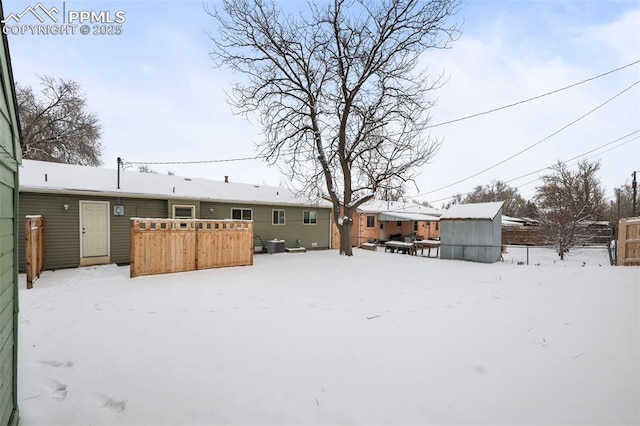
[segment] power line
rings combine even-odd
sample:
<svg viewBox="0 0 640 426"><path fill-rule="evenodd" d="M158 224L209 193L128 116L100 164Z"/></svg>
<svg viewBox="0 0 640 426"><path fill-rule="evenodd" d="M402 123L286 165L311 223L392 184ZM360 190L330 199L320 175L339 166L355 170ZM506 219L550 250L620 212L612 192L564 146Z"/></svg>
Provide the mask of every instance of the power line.
<svg viewBox="0 0 640 426"><path fill-rule="evenodd" d="M584 80L531 98L486 111L444 122L428 126L425 128L433 128L473 118L495 112L532 101L569 89L594 80L640 63L640 59L633 62L590 78ZM263 159L267 157L266 155L257 155L259 156L224 159L206 160L182 161L133 161L135 162L125 161L130 165L173 165L196 164L217 163L241 161Z"/></svg>
<svg viewBox="0 0 640 426"><path fill-rule="evenodd" d="M505 159L469 176L447 185L433 190L416 195L425 195L436 192L454 186L495 168L533 148L570 127L571 126L604 106L613 100L629 90L638 84L640 84L640 80L639 80L591 110L564 126L542 139L520 151L510 156Z"/></svg>
<svg viewBox="0 0 640 426"><path fill-rule="evenodd" d="M253 157L248 157L227 159L207 160L183 161L150 161L134 162L123 160L123 162L129 165L175 165L196 164L215 163L230 162L252 160L266 158L266 156L255 156Z"/></svg>
<svg viewBox="0 0 640 426"><path fill-rule="evenodd" d="M620 141L630 136L640 132L639 129L628 134L606 143L595 148L560 162L565 164L596 151ZM503 183L508 183L552 168L554 166L552 165L505 181ZM640 135L631 139L612 147L597 154L599 156L605 153L613 150L640 139ZM449 196L434 200L430 200L429 203L433 203L450 199L455 197L458 195L465 196L473 193L475 191L470 191L468 192ZM537 178L525 183L519 185L513 188L516 189L528 185L539 180L540 177Z"/></svg>
<svg viewBox="0 0 640 426"><path fill-rule="evenodd" d="M602 145L568 159L560 162L565 164L599 150L607 146L611 145L620 141L630 136L640 132L640 130L636 130L621 137ZM551 168L553 166L548 166L541 169L522 175L521 176L504 181L504 183L508 183L543 171ZM600 155L609 151L620 147L636 140L640 138L640 135L617 146L613 147L598 154Z"/></svg>
<svg viewBox="0 0 640 426"><path fill-rule="evenodd" d="M499 111L519 105L535 100L566 90L602 77L640 63L640 60L639 60L618 68L573 84L524 100L486 111L436 124L425 127L428 128L433 128L457 122L477 117Z"/></svg>

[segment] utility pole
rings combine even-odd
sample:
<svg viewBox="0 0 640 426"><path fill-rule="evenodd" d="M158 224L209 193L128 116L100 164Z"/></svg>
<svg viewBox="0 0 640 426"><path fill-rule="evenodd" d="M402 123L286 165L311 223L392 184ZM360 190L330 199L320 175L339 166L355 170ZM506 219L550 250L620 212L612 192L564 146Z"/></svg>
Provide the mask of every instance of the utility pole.
<svg viewBox="0 0 640 426"><path fill-rule="evenodd" d="M632 184L633 196L633 212L632 217L636 217L637 207L637 187L636 172L635 170L632 174L633 178Z"/></svg>
<svg viewBox="0 0 640 426"><path fill-rule="evenodd" d="M117 189L120 189L120 173L122 162L122 161L121 157L117 157Z"/></svg>

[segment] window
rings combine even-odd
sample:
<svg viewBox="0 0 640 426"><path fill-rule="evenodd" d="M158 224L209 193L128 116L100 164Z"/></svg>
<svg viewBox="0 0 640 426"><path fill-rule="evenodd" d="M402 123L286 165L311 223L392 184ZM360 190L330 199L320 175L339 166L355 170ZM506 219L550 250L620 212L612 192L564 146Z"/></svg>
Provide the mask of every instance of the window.
<svg viewBox="0 0 640 426"><path fill-rule="evenodd" d="M173 219L195 219L195 206L183 205L172 205L173 213Z"/></svg>
<svg viewBox="0 0 640 426"><path fill-rule="evenodd" d="M435 222L435 229L436 231L439 230L439 221Z"/></svg>
<svg viewBox="0 0 640 426"><path fill-rule="evenodd" d="M284 225L285 223L285 211L283 210L273 210L273 217L272 224L275 225Z"/></svg>
<svg viewBox="0 0 640 426"><path fill-rule="evenodd" d="M316 224L317 222L317 212L315 211L303 211L303 224Z"/></svg>
<svg viewBox="0 0 640 426"><path fill-rule="evenodd" d="M418 221L414 221L414 225L413 229L415 233L416 232L418 231Z"/></svg>
<svg viewBox="0 0 640 426"><path fill-rule="evenodd" d="M367 215L369 216L366 216L367 223L366 226L367 228L371 228L375 227L375 216L371 215Z"/></svg>
<svg viewBox="0 0 640 426"><path fill-rule="evenodd" d="M231 218L237 220L252 220L252 209L244 209L234 208L232 209L231 210Z"/></svg>
<svg viewBox="0 0 640 426"><path fill-rule="evenodd" d="M402 221L397 221L396 224L399 228L400 227L402 226Z"/></svg>

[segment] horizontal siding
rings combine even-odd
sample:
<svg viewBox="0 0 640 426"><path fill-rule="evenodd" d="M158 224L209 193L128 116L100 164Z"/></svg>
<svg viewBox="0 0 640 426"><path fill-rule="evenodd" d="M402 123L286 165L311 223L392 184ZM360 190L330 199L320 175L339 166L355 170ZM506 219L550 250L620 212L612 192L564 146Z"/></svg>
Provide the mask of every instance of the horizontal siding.
<svg viewBox="0 0 640 426"><path fill-rule="evenodd" d="M110 239L111 261L115 263L128 263L130 259L130 217L166 217L167 207L167 202L163 200L133 199L125 198L31 193L22 192L20 196L19 217L19 265L20 271L25 271L25 234L24 230L25 216L30 215L42 215L45 220L45 269L54 269L74 267L80 266L80 201L108 201L111 233ZM124 216L113 215L113 205L124 205ZM67 211L63 208L64 204L70 205Z"/></svg>
<svg viewBox="0 0 640 426"><path fill-rule="evenodd" d="M2 425L7 425L13 410L13 400L14 382L13 378L14 370L14 347L15 343L14 320L14 310L13 303L9 304L4 304L0 313L0 404L2 409L0 409ZM9 280L10 285L6 286L0 295L0 298L4 301L13 301L14 290L12 285L13 279Z"/></svg>
<svg viewBox="0 0 640 426"><path fill-rule="evenodd" d="M18 222L19 242L19 268L20 272L25 272L25 215L42 215L45 220L45 269L55 269L79 266L79 205L77 197L60 195L38 195L21 193L20 197ZM70 205L68 211L63 208L64 204Z"/></svg>
<svg viewBox="0 0 640 426"><path fill-rule="evenodd" d="M109 201L111 263L130 263L130 217L151 218L166 218L171 215L171 205L196 205L197 217L204 219L229 219L231 215L231 208L249 208L253 210L255 242L258 245L271 239L284 239L287 246L295 246L298 240L302 246L310 249L314 247L324 249L329 247L330 219L330 209L320 209L285 206L277 207L260 205L170 200L161 200L33 193L23 192L20 196L19 220L18 224L19 236L19 271L25 271L25 215L42 215L45 220L45 269L57 269L80 266L80 233L79 229L80 201ZM272 212L274 208L285 209L286 221L285 226L272 225ZM317 225L302 225L303 210L315 210L317 214ZM124 216L115 216L113 213L113 205L124 205ZM69 206L68 211L63 208L64 204Z"/></svg>
<svg viewBox="0 0 640 426"><path fill-rule="evenodd" d="M129 199L120 198L122 199L106 199L112 202L110 215L111 219L111 262L125 264L130 262L130 226L132 217L155 218L162 218L167 217L167 201L163 200ZM124 206L124 216L113 216L113 206L115 204Z"/></svg>
<svg viewBox="0 0 640 426"><path fill-rule="evenodd" d="M252 209L254 226L254 245L258 245L272 239L278 239L285 240L285 245L293 248L298 240L301 246L311 249L314 242L317 248L322 249L329 248L330 222L330 216L331 210L327 208L315 208L284 206L272 206L245 204L238 204L207 202L201 202L201 219L231 219L231 208ZM303 214L304 210L315 210L317 214L317 225L303 225ZM272 225L273 209L280 209L285 211L285 225Z"/></svg>
<svg viewBox="0 0 640 426"><path fill-rule="evenodd" d="M1 35L0 46L0 93L0 425L4 426L12 422L17 424L17 397L16 393L17 381L16 354L17 330L17 305L16 224L16 202L19 150L17 110L15 110L13 81L11 79L10 63L7 49L6 36Z"/></svg>

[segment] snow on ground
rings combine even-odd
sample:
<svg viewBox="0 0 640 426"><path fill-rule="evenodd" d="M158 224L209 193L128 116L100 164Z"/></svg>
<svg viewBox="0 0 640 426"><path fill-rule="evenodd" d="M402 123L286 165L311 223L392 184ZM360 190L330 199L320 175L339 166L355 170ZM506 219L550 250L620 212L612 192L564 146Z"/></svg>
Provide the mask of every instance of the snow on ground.
<svg viewBox="0 0 640 426"><path fill-rule="evenodd" d="M525 250L511 247L502 262L490 265L360 250L350 259L331 251L256 256L254 266L131 278L128 267L106 266L44 272L32 290L20 289L18 399L22 425L379 424L638 424L640 420L640 267L610 267L604 250L581 250L562 263L552 251L532 248L528 267Z"/></svg>

